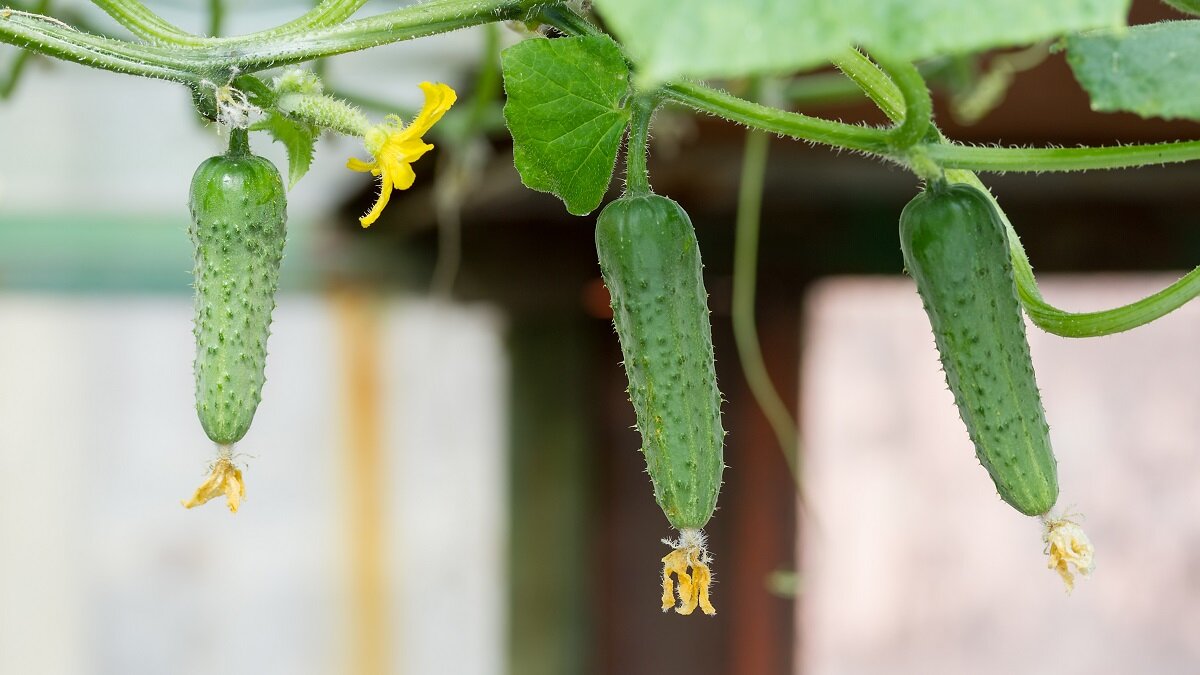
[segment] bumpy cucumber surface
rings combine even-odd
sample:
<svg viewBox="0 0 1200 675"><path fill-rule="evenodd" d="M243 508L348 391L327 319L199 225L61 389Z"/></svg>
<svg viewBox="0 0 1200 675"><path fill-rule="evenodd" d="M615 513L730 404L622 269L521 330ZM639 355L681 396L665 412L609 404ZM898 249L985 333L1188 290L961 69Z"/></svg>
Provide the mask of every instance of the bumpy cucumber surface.
<svg viewBox="0 0 1200 675"><path fill-rule="evenodd" d="M197 350L194 366L197 410L203 429L214 442L228 446L246 435L261 399L268 337L285 238L286 207L285 190L279 173L269 160L251 154L243 137L235 137L227 154L210 158L200 165L191 181L190 204L192 219L190 234L194 245L195 335Z"/></svg>
<svg viewBox="0 0 1200 675"><path fill-rule="evenodd" d="M1004 225L986 196L970 185L934 185L911 201L900 216L900 237L906 268L916 283L931 324L946 378L980 461L990 474L1002 499L1027 516L1044 514L1055 504L1058 494L1056 464L1033 367L1016 289Z"/></svg>
<svg viewBox="0 0 1200 675"><path fill-rule="evenodd" d="M702 265L693 226L685 211L674 201L658 195L626 196L608 205L598 216L596 242L603 277L610 293L616 330L619 336L643 450L657 501L672 525L678 529L699 529L707 523L715 509L723 468L723 431L720 415L721 396L716 381L707 296L702 280Z"/></svg>

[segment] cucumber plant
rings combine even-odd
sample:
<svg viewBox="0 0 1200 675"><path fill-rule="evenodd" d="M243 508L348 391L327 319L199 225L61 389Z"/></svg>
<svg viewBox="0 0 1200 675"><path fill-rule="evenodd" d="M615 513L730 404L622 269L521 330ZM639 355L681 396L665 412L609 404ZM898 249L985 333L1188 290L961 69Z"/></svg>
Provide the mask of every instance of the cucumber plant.
<svg viewBox="0 0 1200 675"><path fill-rule="evenodd" d="M379 220L391 196L416 182L414 164L434 147L424 137L448 139L447 150L463 147L462 130L484 128L489 100L478 96L456 124L433 128L458 98L447 84L424 82L425 106L409 121L390 114L377 123L298 64L467 27L501 22L539 29L503 52L504 122L513 139L514 163L526 186L558 195L572 214L587 215L600 206L609 187L622 139L627 135L627 194L604 208L596 222L597 254L613 300L614 317L655 497L679 535L663 562L663 608L711 613L709 559L702 530L713 514L723 472L723 430L699 251L687 214L672 200L651 193L644 161L651 110L661 103L722 118L750 128L873 157L906 168L929 186L901 216L901 247L930 315L946 374L977 453L1004 499L1022 513L1044 518L1048 561L1070 588L1074 573L1091 571L1092 548L1075 521L1050 514L1058 495L1055 465L1020 315L1055 335L1082 338L1129 330L1156 320L1200 295L1200 268L1159 292L1122 307L1078 314L1045 302L1015 230L975 172L1053 172L1124 168L1200 159L1200 141L1037 148L963 145L946 137L933 125L930 93L915 62L1053 41L1065 48L1070 68L1097 108L1200 121L1200 69L1200 21L1125 26L1130 0L1009 0L1003 3L955 3L944 0L876 0L871 7L845 2L814 13L792 0L740 4L717 0L593 0L433 0L354 20L365 0L323 0L295 20L251 34L226 37L196 35L168 22L137 0L96 0L96 4L134 37L126 40L79 29L47 13L51 4L0 8L0 41L26 50L0 82L0 99L12 94L27 54L40 54L100 69L170 82L187 88L200 115L228 131L231 150L202 164L192 183L193 239L196 246L196 395L201 425L220 450L212 473L188 506L222 495L235 511L245 491L231 447L246 434L261 397L267 337L285 234L284 184L273 166L249 153L247 133L264 131L287 148L289 189L306 173L322 132L357 137L370 159L351 158L346 166L379 180L379 199L359 221L364 228ZM780 88L797 105L865 93L894 123L882 128L825 119L733 95L702 81L796 72L830 64L847 77L830 86L830 73L796 77ZM756 397L769 400L770 383L753 340L753 292L735 292L739 344ZM760 150L757 187L745 187L738 222L749 222L766 151ZM795 433L777 400L771 418L784 447ZM1011 77L983 82L990 108ZM496 91L495 69L483 68L475 92ZM753 279L753 256L738 255L738 279ZM1165 0L1185 12L1196 13L1193 0ZM584 10L593 4L603 22L591 21Z"/></svg>
<svg viewBox="0 0 1200 675"><path fill-rule="evenodd" d="M651 192L645 166L646 140L654 103L645 99L634 101L627 166L626 194L604 207L596 221L595 240L602 276L610 295L614 324L619 338L642 446L655 497L669 523L681 533L664 559L662 609L690 615L697 607L710 616L716 613L709 596L711 580L710 559L702 530L714 513L721 483L724 435L720 410L722 398L717 385L710 322L699 247L691 220L679 203ZM673 577L678 581L678 605Z"/></svg>
<svg viewBox="0 0 1200 675"><path fill-rule="evenodd" d="M1005 227L988 197L975 187L936 180L905 207L900 218L900 238L905 267L915 282L934 333L945 376L980 463L988 472L1001 498L1022 514L1044 519L1051 566L1059 572L1069 590L1075 580L1069 563L1085 576L1092 571L1091 545L1071 519L1049 517L1058 499L1057 464L1035 375L1016 286Z"/></svg>

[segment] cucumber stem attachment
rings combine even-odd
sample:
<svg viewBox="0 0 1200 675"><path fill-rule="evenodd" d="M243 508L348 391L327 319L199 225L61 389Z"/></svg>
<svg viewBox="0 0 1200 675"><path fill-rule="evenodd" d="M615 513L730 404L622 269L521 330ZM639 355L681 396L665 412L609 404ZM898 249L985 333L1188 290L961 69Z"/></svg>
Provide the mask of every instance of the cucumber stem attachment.
<svg viewBox="0 0 1200 675"><path fill-rule="evenodd" d="M628 141L626 152L626 194L633 196L652 194L647 163L649 135L649 129L656 105L656 101L649 97L635 97L630 104L632 116L629 128Z"/></svg>

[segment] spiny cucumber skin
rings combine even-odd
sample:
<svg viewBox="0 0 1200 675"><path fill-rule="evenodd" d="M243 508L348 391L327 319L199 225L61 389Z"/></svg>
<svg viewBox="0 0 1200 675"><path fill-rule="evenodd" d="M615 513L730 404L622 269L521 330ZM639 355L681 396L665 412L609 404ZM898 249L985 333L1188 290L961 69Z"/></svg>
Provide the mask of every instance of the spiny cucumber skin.
<svg viewBox="0 0 1200 675"><path fill-rule="evenodd" d="M266 348L286 233L286 198L280 174L269 160L246 153L233 152L204 161L193 176L190 194L192 224L189 231L194 247L195 335L197 350L194 366L197 414L208 437L218 444L229 445L246 436L261 398L265 375Z"/></svg>
<svg viewBox="0 0 1200 675"><path fill-rule="evenodd" d="M967 185L935 186L914 198L905 208L900 219L901 244L906 267L915 281L932 326L946 378L981 464L988 470L1002 499L1025 515L1042 515L1055 505L1058 494L1056 467L1044 411L1037 386L1014 279L1005 227L986 195Z"/></svg>
<svg viewBox="0 0 1200 675"><path fill-rule="evenodd" d="M709 314L698 245L690 219L677 203L659 195L625 197L609 204L597 219L596 244L603 277L610 294L615 326L621 344L632 403L656 500L671 524L679 530L703 528L713 514L721 484L724 434L720 415L721 395L717 387Z"/></svg>

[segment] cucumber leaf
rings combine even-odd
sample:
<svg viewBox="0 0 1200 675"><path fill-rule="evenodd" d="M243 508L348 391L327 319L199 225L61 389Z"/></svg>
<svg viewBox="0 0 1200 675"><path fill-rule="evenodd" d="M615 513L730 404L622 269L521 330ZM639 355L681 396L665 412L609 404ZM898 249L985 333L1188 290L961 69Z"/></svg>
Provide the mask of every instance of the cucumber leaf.
<svg viewBox="0 0 1200 675"><path fill-rule="evenodd" d="M288 183L289 191L307 173L313 160L315 143L317 139L317 129L305 122L288 117L277 110L271 110L264 118L252 126L252 130L265 130L278 142L284 145L287 153L289 166L288 173Z"/></svg>
<svg viewBox="0 0 1200 675"><path fill-rule="evenodd" d="M628 91L628 68L617 45L606 36L549 39L530 39L508 48L502 54L502 69L507 99L503 112L514 143L514 161L524 184L531 189L551 193L561 198L572 215L586 215L599 205L608 189L629 112L622 104Z"/></svg>
<svg viewBox="0 0 1200 675"><path fill-rule="evenodd" d="M624 45L637 67L639 85L648 86L683 77L736 77L759 73L783 73L820 65L855 45L900 59L916 60L947 54L973 52L996 47L1022 45L1082 30L1124 26L1130 0L1006 0L1000 1L916 0L595 0L596 8Z"/></svg>
<svg viewBox="0 0 1200 675"><path fill-rule="evenodd" d="M1082 34L1068 38L1068 61L1076 78L1090 96L1093 109L1108 112L1119 111L1135 113L1143 117L1180 118L1200 120L1200 70L1196 67L1200 60L1200 21L1175 21L1137 26L1124 31Z"/></svg>

